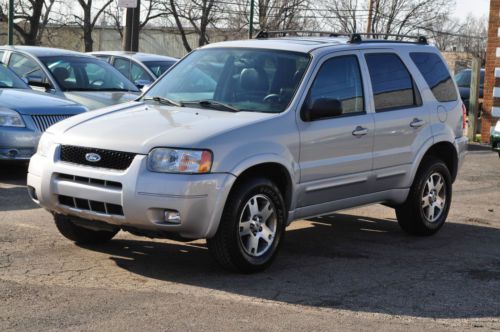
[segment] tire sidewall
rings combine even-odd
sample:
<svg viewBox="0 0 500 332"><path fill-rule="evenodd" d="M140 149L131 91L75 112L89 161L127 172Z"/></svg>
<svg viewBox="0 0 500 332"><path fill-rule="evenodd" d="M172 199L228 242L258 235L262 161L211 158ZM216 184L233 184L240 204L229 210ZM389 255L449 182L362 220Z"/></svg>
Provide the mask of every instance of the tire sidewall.
<svg viewBox="0 0 500 332"><path fill-rule="evenodd" d="M450 172L444 163L439 161L433 163L422 172L415 192L416 198L414 203L414 207L424 227L435 232L443 226L447 218L451 204L452 198L452 184ZM421 204L421 199L426 182L433 173L439 173L443 177L445 184L446 196L445 207L439 218L433 222L429 222L425 216Z"/></svg>
<svg viewBox="0 0 500 332"><path fill-rule="evenodd" d="M231 242L233 242L231 247L236 248L236 252L233 251L233 258L238 265L246 266L252 269L259 269L267 266L273 261L280 246L283 241L286 222L286 211L283 199L277 187L270 181L266 179L252 179L239 187L239 189L234 193L236 196L235 204L230 207L230 214L231 224L229 229L230 233ZM240 239L239 230L239 224L241 215L246 204L252 197L259 194L263 195L271 200L274 205L277 220L276 233L271 247L261 257L254 257L247 254Z"/></svg>

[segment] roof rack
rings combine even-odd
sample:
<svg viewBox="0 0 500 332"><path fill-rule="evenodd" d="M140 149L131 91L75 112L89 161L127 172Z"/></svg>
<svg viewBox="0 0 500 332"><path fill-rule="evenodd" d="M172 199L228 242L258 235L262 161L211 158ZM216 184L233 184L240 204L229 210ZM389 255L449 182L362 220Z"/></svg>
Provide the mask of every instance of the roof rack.
<svg viewBox="0 0 500 332"><path fill-rule="evenodd" d="M428 39L424 36L406 35L377 33L356 33L334 32L323 31L305 30L278 30L274 31L260 30L255 36L256 39L265 39L273 37L279 37L308 36L312 36L316 35L320 37L347 37L350 43L382 42L393 43L407 43L428 44ZM403 39L414 39L417 41L392 40L386 39L389 37L397 37ZM363 39L362 36L373 37L369 39Z"/></svg>

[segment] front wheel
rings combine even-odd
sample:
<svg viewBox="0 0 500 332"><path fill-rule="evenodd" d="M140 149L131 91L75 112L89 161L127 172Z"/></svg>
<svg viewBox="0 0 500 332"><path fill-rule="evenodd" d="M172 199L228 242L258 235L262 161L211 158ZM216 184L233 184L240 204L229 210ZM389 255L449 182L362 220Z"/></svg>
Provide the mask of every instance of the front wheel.
<svg viewBox="0 0 500 332"><path fill-rule="evenodd" d="M224 268L245 273L249 273L262 270L269 266L276 255L283 238L286 224L286 208L280 191L272 181L264 178L254 178L243 181L232 190L224 209L218 230L214 237L207 239L208 248L218 263Z"/></svg>
<svg viewBox="0 0 500 332"><path fill-rule="evenodd" d="M452 185L450 172L444 162L434 157L428 157L423 160L415 178L406 201L403 205L396 207L396 214L400 227L409 234L422 236L431 235L437 232L444 224L448 214L452 197Z"/></svg>

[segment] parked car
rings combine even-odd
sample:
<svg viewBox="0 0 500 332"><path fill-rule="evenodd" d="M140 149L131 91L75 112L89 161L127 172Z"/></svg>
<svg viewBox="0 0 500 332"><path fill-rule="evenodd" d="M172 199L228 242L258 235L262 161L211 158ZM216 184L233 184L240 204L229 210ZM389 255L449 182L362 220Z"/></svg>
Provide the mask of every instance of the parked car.
<svg viewBox="0 0 500 332"><path fill-rule="evenodd" d="M466 151L468 139L463 135L465 110L449 71L439 51L422 39L417 43L362 40L359 34L350 39L344 37L264 39L225 42L207 45L189 54L163 76L136 102L85 114L61 122L45 133L29 166L28 187L33 200L54 214L56 226L65 237L78 243L100 243L110 240L120 229L139 235L188 239L207 239L209 250L223 267L244 272L260 271L271 263L283 241L285 228L293 220L330 214L337 210L373 203L383 203L394 208L400 227L412 235L432 235L442 227L447 217L452 197L452 186Z"/></svg>
<svg viewBox="0 0 500 332"><path fill-rule="evenodd" d="M86 108L73 102L57 97L34 91L20 78L3 64L0 64L0 162L11 161L28 160L35 152L39 138L44 131L51 125L59 121L80 113L85 112Z"/></svg>
<svg viewBox="0 0 500 332"><path fill-rule="evenodd" d="M492 148L493 150L498 152L500 158L500 121L497 121L496 125L492 130L491 137L490 142L491 140Z"/></svg>
<svg viewBox="0 0 500 332"><path fill-rule="evenodd" d="M160 55L137 52L111 51L101 51L89 53L99 58L106 61L111 64L137 86L141 88L149 85L155 81L159 77L174 64L179 60L176 58Z"/></svg>
<svg viewBox="0 0 500 332"><path fill-rule="evenodd" d="M6 64L19 76L28 80L29 85L35 89L53 94L76 102L85 106L91 110L134 100L140 95L139 89L131 82L112 66L89 55L66 50L31 46L1 46L0 51L0 61Z"/></svg>
<svg viewBox="0 0 500 332"><path fill-rule="evenodd" d="M467 110L467 114L469 114L469 101L470 97L471 77L472 73L471 69L464 69L456 74L454 78L457 85L458 85L460 96L465 105ZM484 84L485 70L481 68L480 75L480 81L479 98L482 99L483 97L483 88ZM483 107L480 104L479 111Z"/></svg>

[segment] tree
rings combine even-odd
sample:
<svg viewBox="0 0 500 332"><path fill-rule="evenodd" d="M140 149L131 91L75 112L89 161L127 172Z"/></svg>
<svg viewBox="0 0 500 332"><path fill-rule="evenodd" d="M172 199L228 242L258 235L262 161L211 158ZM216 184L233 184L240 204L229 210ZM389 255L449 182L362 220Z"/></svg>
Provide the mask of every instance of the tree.
<svg viewBox="0 0 500 332"><path fill-rule="evenodd" d="M20 38L23 45L40 45L45 28L49 21L49 17L53 6L56 0L19 0L14 7L14 29L16 33ZM0 7L0 18L4 21L8 21L7 12L7 3L6 3Z"/></svg>
<svg viewBox="0 0 500 332"><path fill-rule="evenodd" d="M438 22L443 20L447 17L451 3L447 0L374 0L372 23L371 32L381 34L380 38L388 39L390 35L398 35L397 39L403 39L403 35L411 35L416 34L423 29ZM342 32L361 32L365 30L368 17L368 2L355 0L326 0L326 7L331 10L325 13L324 18L333 18L333 21L327 20L332 28L340 28Z"/></svg>
<svg viewBox="0 0 500 332"><path fill-rule="evenodd" d="M198 37L198 46L202 46L209 43L209 37L207 33L207 28L210 26L215 26L215 24L220 18L219 14L224 12L223 4L216 0L190 0L178 1L170 0L166 9L170 12L174 19L176 25L179 30L183 44L186 50L190 52L192 48L187 39L187 32L184 23L187 23L194 31Z"/></svg>
<svg viewBox="0 0 500 332"><path fill-rule="evenodd" d="M111 4L115 0L107 0L103 3L99 4L97 12L93 15L93 0L78 0L78 3L83 11L83 16L76 15L74 14L72 15L76 23L81 27L83 31L83 35L84 45L85 52L91 52L93 49L93 45L92 32L97 22L100 17Z"/></svg>
<svg viewBox="0 0 500 332"><path fill-rule="evenodd" d="M486 60L486 51L488 31L488 20L486 17L482 17L478 18L471 15L468 15L464 21L460 26L460 34L457 40L457 46L461 48L464 51L469 53L475 57L481 58L483 66Z"/></svg>

